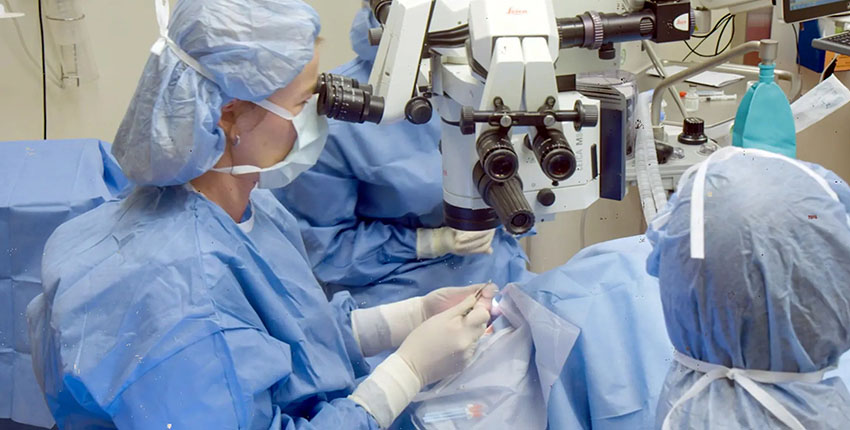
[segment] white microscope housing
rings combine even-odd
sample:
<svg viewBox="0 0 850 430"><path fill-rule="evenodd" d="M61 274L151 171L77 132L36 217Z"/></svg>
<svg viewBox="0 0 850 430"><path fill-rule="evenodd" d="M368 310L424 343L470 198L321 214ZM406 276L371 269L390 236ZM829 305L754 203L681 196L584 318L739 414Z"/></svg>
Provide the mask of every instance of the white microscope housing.
<svg viewBox="0 0 850 430"><path fill-rule="evenodd" d="M561 212L585 209L600 198L621 198L625 191L625 139L606 139L605 127L623 128L622 124L605 124L601 100L583 95L576 86L576 74L618 69L618 42L646 39L662 42L687 39L694 28L689 2L677 0L636 1L600 0L592 3L603 12L589 11L577 2L549 0L371 0L370 4L382 27L369 32L374 42L381 41L368 86L349 79L327 75L320 79L320 112L346 121L390 123L405 120L418 124L428 123L435 112L442 119L441 140L445 224L460 230L483 230L502 225L516 235L529 231L537 221Z"/></svg>

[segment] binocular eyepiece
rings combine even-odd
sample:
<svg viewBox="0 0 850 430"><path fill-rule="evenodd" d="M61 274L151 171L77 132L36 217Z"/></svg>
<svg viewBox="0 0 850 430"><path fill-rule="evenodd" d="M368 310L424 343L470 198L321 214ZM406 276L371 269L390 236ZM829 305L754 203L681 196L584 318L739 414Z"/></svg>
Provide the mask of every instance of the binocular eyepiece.
<svg viewBox="0 0 850 430"><path fill-rule="evenodd" d="M576 157L568 141L562 132L558 128L538 127L536 136L531 144L532 149L544 174L554 181L563 181L569 178L575 173L577 166Z"/></svg>
<svg viewBox="0 0 850 430"><path fill-rule="evenodd" d="M318 113L329 118L347 122L360 123L368 122L379 123L383 117L384 107L384 98L372 95L372 86L361 84L355 79L335 74L324 73L319 76L316 88L318 96Z"/></svg>
<svg viewBox="0 0 850 430"><path fill-rule="evenodd" d="M508 135L502 130L496 129L492 129L482 133L477 140L476 147L481 165L485 173L492 179L498 182L503 182L512 178L517 174L519 167L519 160Z"/></svg>

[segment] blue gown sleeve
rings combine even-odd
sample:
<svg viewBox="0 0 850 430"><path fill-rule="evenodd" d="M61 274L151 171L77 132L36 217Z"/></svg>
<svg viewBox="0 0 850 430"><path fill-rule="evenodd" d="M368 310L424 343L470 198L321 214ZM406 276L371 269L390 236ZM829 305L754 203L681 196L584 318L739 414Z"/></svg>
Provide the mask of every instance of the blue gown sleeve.
<svg viewBox="0 0 850 430"><path fill-rule="evenodd" d="M354 287L371 284L395 271L402 265L416 258L416 230L375 220L360 219L357 215L358 189L359 181L339 150L340 141L332 134L317 165L301 175L291 185L274 192L286 208L298 218L311 264L318 279L323 283Z"/></svg>
<svg viewBox="0 0 850 430"><path fill-rule="evenodd" d="M371 430L379 428L374 419L365 410L346 398L339 398L329 401L317 399L311 404L283 405L275 401L273 390L278 381L285 381L292 372L288 345L254 329L246 328L220 331L191 344L165 359L130 383L107 409L118 429L142 429L231 428L263 430L284 430L338 429Z"/></svg>
<svg viewBox="0 0 850 430"><path fill-rule="evenodd" d="M370 373L371 369L363 356L358 343L353 333L351 321L351 312L357 308L355 301L348 292L343 291L335 294L331 299L331 303L337 323L341 330L345 344L345 348L351 361L355 376L357 378L366 376Z"/></svg>

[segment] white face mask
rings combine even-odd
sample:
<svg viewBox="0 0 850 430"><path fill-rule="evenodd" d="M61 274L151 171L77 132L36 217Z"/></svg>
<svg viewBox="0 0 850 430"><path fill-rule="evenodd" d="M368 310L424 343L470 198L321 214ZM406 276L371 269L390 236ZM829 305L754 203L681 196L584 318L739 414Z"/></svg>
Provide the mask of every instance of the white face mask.
<svg viewBox="0 0 850 430"><path fill-rule="evenodd" d="M326 118L317 114L317 104L318 96L314 95L307 103L298 115L294 115L287 110L267 100L260 101L255 104L280 117L292 122L297 134L297 139L288 155L281 161L267 168L245 165L211 169L212 171L234 175L241 175L259 173L258 188L271 189L282 188L290 183L299 175L315 165L325 145L328 134L328 127Z"/></svg>

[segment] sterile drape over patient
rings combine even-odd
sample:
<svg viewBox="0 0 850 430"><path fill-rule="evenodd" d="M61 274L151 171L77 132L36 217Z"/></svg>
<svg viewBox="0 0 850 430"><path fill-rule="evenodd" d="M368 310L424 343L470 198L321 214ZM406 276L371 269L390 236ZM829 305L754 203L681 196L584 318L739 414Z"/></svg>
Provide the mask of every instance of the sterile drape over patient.
<svg viewBox="0 0 850 430"><path fill-rule="evenodd" d="M527 345L516 339L481 339L485 349L471 366L452 381L446 381L420 396L414 410L414 419L425 429L486 428L473 426L487 421L489 414L504 418L509 428L538 428L540 420L523 420L525 415L519 412L509 417L500 410L492 411L494 402L503 401L509 410L527 402L538 402L530 410L546 406L545 417L537 416L549 429L650 430L655 429L655 409L674 351L666 332L657 280L645 272L646 260L653 249L645 236L635 236L606 242L587 247L565 264L524 283L512 284L513 295L532 302L521 310L531 309L535 318L524 319L520 311L511 317L521 325L510 336L522 330L534 331ZM557 360L566 349L568 355L554 378L547 378L537 372L553 369L545 360ZM458 415L466 405L476 405L477 419ZM499 342L514 343L515 348L506 353ZM517 384L511 389L504 388L507 380ZM535 363L538 354L543 354L543 363ZM429 426L423 424L430 419L435 421Z"/></svg>

